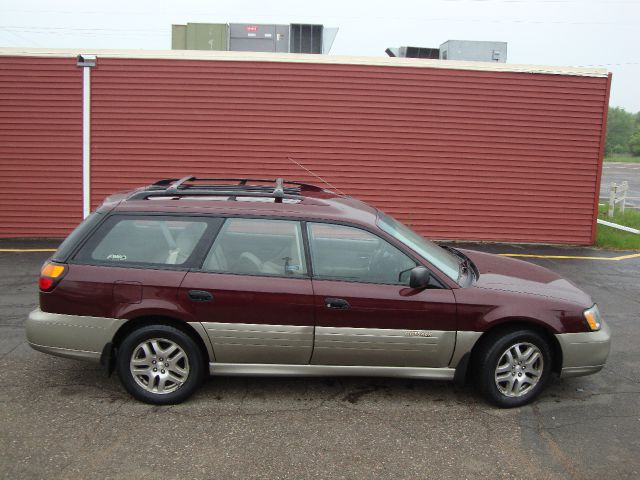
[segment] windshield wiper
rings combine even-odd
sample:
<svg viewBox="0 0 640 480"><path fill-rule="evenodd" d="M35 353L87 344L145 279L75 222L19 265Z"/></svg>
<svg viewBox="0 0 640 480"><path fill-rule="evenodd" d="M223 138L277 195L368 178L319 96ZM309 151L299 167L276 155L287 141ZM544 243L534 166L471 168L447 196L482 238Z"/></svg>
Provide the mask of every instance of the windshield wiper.
<svg viewBox="0 0 640 480"><path fill-rule="evenodd" d="M479 272L477 268L473 262L469 257L459 250L453 247L446 245L439 245L444 249L450 252L460 259L460 266L461 274L464 273L468 274L471 271L476 278L479 278Z"/></svg>
<svg viewBox="0 0 640 480"><path fill-rule="evenodd" d="M464 255L456 249L447 245L439 245L444 249L451 253L455 256L460 260L459 265L459 272L457 282L460 283L463 274L468 275L469 269L469 265Z"/></svg>
<svg viewBox="0 0 640 480"><path fill-rule="evenodd" d="M467 259L468 259L468 257L462 253L462 252L455 248L447 245L440 245L440 247L448 251L463 261Z"/></svg>

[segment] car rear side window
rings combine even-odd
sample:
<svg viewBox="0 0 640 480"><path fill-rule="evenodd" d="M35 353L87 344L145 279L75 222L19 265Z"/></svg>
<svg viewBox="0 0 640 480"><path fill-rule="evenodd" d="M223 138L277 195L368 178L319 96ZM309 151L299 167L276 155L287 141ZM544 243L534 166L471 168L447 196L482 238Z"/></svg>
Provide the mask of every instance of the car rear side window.
<svg viewBox="0 0 640 480"><path fill-rule="evenodd" d="M170 265L180 266L186 263L202 239L209 222L203 218L163 217L129 217L113 216L107 220L78 254L75 260L81 263L93 263L118 265L135 264Z"/></svg>
<svg viewBox="0 0 640 480"><path fill-rule="evenodd" d="M304 249L301 231L300 223L296 221L261 219L250 219L232 218L226 220L204 262L203 269L211 272L253 275L305 276L307 271L304 259Z"/></svg>

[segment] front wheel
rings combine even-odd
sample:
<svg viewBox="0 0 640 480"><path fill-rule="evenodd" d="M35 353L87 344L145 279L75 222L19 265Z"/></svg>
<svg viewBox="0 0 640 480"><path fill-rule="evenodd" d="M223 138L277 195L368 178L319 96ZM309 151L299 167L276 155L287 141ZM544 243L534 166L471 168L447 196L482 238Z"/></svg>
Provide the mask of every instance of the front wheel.
<svg viewBox="0 0 640 480"><path fill-rule="evenodd" d="M135 330L126 337L119 348L117 362L117 371L123 385L128 392L139 400L154 404L173 404L182 402L190 396L199 384L202 377L203 363L199 348L192 338L178 329L164 325L152 325Z"/></svg>
<svg viewBox="0 0 640 480"><path fill-rule="evenodd" d="M550 375L552 365L551 350L547 340L537 332L528 330L518 330L498 335L494 335L483 344L478 352L475 377L477 386L487 399L498 406L507 408L525 405L537 397L544 388Z"/></svg>

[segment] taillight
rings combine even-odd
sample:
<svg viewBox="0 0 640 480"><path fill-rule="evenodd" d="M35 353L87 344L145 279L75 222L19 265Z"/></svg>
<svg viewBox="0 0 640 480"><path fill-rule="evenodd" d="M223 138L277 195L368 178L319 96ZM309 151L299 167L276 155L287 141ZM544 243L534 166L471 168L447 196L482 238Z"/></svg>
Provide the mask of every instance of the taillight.
<svg viewBox="0 0 640 480"><path fill-rule="evenodd" d="M50 262L46 262L43 266L41 270L41 274L39 280L39 286L40 290L45 292L50 291L54 288L56 284L60 281L66 272L67 268L66 265L57 264Z"/></svg>

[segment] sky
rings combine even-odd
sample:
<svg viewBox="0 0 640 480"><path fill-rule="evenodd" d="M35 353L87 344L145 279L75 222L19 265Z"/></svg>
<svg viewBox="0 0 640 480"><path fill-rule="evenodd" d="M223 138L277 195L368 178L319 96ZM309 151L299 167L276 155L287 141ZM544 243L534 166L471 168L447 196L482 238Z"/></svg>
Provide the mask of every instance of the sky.
<svg viewBox="0 0 640 480"><path fill-rule="evenodd" d="M0 47L81 48L89 54L91 49L171 49L171 24L192 22L231 23L315 23L340 28L330 55L384 56L386 47L413 46L437 47L448 39L506 41L508 45L508 63L571 66L601 66L613 73L610 104L634 112L640 110L640 0L450 0L378 1L321 0L314 3L302 0L156 0L56 1L34 0L0 0Z"/></svg>

